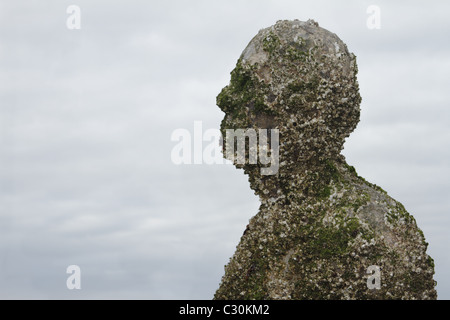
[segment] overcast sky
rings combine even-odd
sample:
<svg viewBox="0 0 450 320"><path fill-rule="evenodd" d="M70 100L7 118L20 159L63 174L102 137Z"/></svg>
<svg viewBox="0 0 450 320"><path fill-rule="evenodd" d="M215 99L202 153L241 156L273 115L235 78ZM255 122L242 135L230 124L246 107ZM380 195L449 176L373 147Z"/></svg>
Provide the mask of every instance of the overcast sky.
<svg viewBox="0 0 450 320"><path fill-rule="evenodd" d="M428 252L435 260L439 299L450 299L449 258L450 196L450 42L449 1L442 1L287 1L212 1L96 1L80 0L12 1L0 0L0 298L63 299L211 299L249 219L257 213L259 203L242 172L229 165L174 165L171 160L171 133L178 128L193 130L195 120L203 121L203 129L218 128L224 115L215 104L216 96L229 80L229 75L242 51L257 32L281 19L314 19L323 27L337 34L358 58L361 99L361 122L346 143L344 153L348 162L366 179L381 186L413 215L430 245ZM81 267L81 290L68 290L66 269L70 264ZM81 8L81 29L69 30L66 25L68 6L73 4ZM381 29L369 30L366 24L368 5L377 5L381 10Z"/></svg>

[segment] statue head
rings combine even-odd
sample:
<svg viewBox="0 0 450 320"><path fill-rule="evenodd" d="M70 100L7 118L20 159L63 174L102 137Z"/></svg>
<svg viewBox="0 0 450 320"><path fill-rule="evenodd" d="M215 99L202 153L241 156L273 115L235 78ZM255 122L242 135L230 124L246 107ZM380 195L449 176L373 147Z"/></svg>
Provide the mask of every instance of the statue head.
<svg viewBox="0 0 450 320"><path fill-rule="evenodd" d="M242 167L249 176L252 188L259 193L260 189L274 183L283 183L307 170L313 171L328 161L338 159L345 140L355 128L359 121L361 100L356 76L357 72L356 58L336 35L320 27L312 20L305 21L278 21L274 26L261 30L250 42L243 52L231 74L230 84L223 89L217 98L217 105L226 113L220 128L225 138L227 129L253 129L258 134L261 128L279 132L279 169L272 174L265 176L261 174L262 163L255 165L247 162L237 167Z"/></svg>

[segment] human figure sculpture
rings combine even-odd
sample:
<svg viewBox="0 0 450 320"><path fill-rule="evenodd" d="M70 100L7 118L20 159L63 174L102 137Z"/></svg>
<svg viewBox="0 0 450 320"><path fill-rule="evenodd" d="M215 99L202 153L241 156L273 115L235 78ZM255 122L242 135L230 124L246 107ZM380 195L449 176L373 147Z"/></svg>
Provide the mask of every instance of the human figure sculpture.
<svg viewBox="0 0 450 320"><path fill-rule="evenodd" d="M279 133L279 169L271 175L262 175L260 170L263 165L246 163L238 166L248 175L250 186L260 198L261 204L259 211L250 221L233 256L225 268L225 274L213 299L436 299L433 259L426 254L427 244L414 219L403 206L379 187L358 176L355 169L347 164L341 152L345 140L359 123L361 99L358 86L356 58L336 35L320 27L312 20L305 21L278 21L274 26L261 30L251 41L243 52L231 74L231 81L217 97L217 104L225 114L221 127L224 137L226 129L276 129Z"/></svg>

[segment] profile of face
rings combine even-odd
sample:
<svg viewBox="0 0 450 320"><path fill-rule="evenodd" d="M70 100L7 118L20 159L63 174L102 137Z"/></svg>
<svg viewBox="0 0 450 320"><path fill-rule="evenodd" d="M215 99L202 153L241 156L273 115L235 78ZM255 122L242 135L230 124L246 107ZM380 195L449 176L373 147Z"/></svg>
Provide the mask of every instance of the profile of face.
<svg viewBox="0 0 450 320"><path fill-rule="evenodd" d="M359 120L361 98L356 77L357 69L355 56L349 52L345 44L334 34L320 27L312 19L306 22L296 21L279 21L274 26L261 30L251 41L243 52L231 74L230 82L217 97L217 104L225 114L221 127L224 138L227 130L245 130L276 129L279 134L279 145L280 169L271 177L262 177L266 179L282 179L287 178L313 164L336 158L342 149L345 140L355 128ZM247 161L240 165L250 177L250 181L261 178L261 170L264 164L252 164ZM249 157L249 149L245 155Z"/></svg>

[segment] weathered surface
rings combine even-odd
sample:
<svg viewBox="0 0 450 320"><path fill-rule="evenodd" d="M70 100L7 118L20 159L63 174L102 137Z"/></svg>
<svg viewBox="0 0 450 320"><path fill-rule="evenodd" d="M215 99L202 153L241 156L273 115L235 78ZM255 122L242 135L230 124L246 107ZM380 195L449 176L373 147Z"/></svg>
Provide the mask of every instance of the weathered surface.
<svg viewBox="0 0 450 320"><path fill-rule="evenodd" d="M434 262L426 253L427 244L414 219L401 204L390 197L380 188L360 178L340 153L345 139L355 128L359 120L361 100L356 77L357 71L356 58L336 35L320 27L313 20L304 21L278 21L274 26L260 31L244 51L231 75L230 84L217 96L217 104L226 113L220 130L232 128L280 129L280 167L277 175L261 176L260 165L240 165L249 176L250 186L261 199L260 211L250 221L233 256L225 269L225 274L214 298L219 299L435 299ZM369 290L367 286L367 268L373 265L381 267L381 289Z"/></svg>

